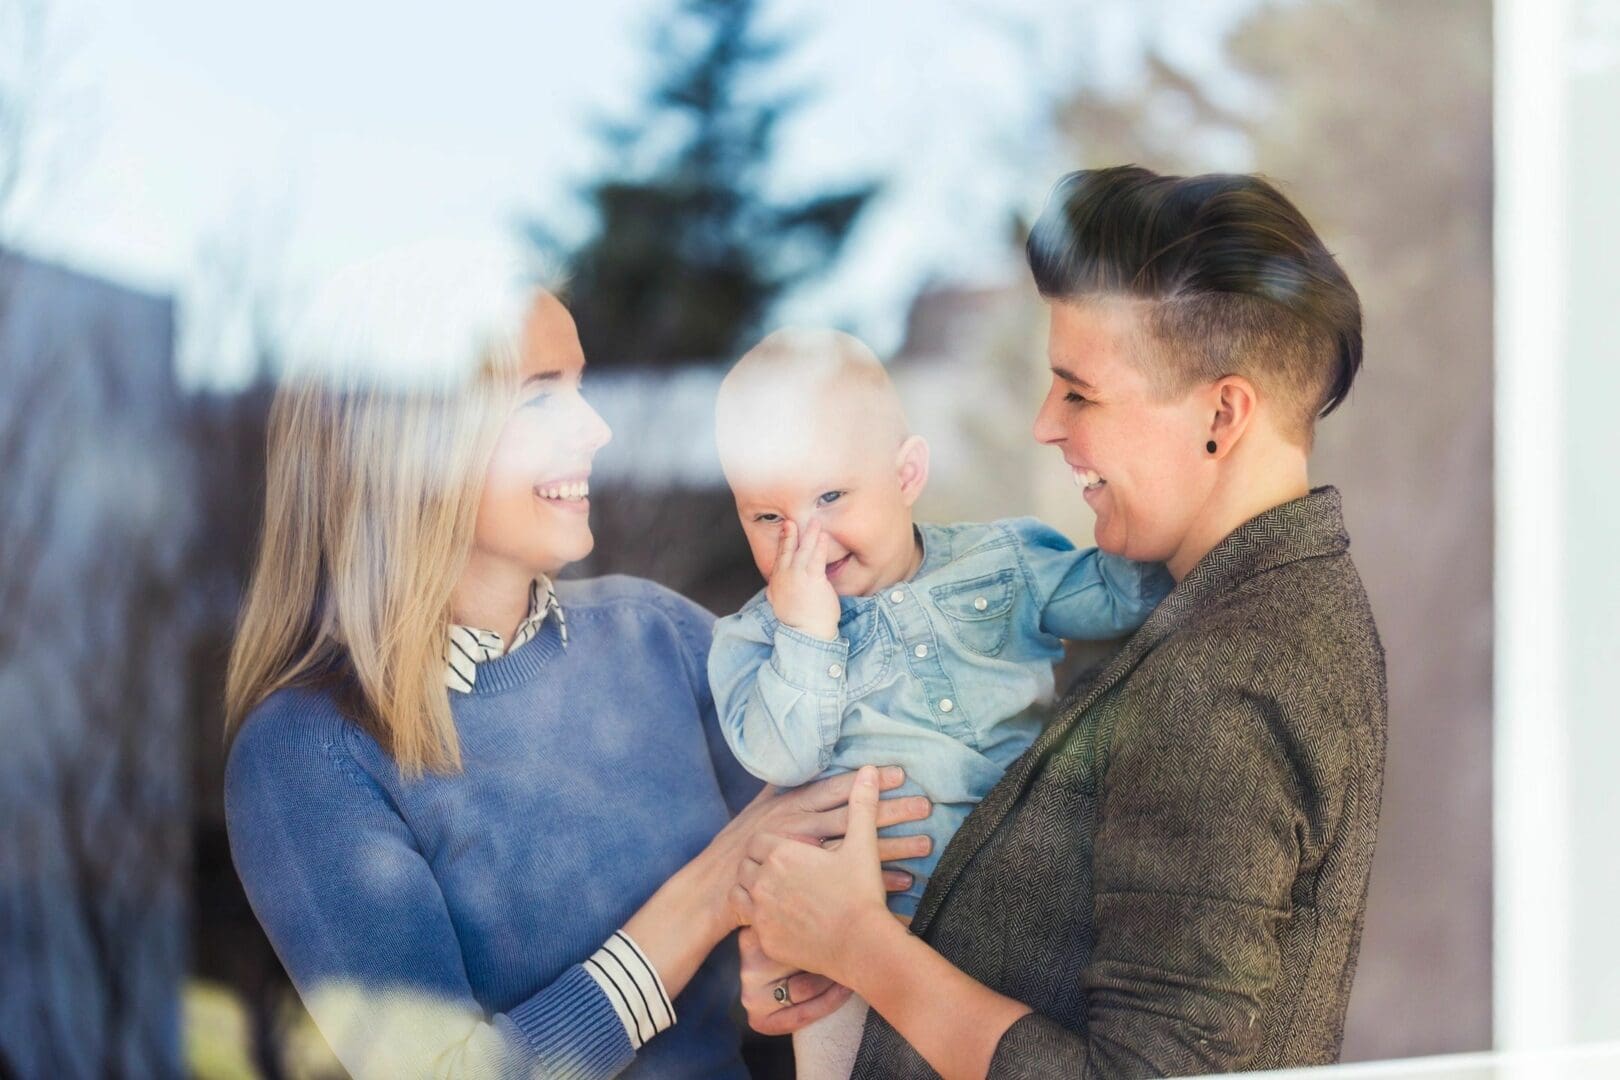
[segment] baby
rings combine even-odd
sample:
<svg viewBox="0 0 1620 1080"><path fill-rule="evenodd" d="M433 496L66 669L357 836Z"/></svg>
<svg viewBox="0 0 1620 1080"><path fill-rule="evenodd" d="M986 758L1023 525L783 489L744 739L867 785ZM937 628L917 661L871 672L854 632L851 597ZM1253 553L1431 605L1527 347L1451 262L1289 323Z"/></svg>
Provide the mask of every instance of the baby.
<svg viewBox="0 0 1620 1080"><path fill-rule="evenodd" d="M929 819L890 830L895 834L926 833L934 841L931 855L899 864L916 877L912 889L890 896L891 911L909 920L942 850L961 823L1039 732L1064 639L1112 639L1137 628L1171 587L1163 567L1138 564L1091 549L1078 550L1058 532L1028 517L985 524L917 525L911 512L928 479L928 446L910 431L896 392L878 358L848 334L779 330L746 354L723 380L715 407L718 450L753 557L768 586L737 613L717 622L709 663L710 682L723 731L740 764L774 785L794 785L868 764L900 764L907 774L907 793L928 795L934 807ZM855 1001L794 1036L800 1077L847 1076L860 1036L865 1006Z"/></svg>

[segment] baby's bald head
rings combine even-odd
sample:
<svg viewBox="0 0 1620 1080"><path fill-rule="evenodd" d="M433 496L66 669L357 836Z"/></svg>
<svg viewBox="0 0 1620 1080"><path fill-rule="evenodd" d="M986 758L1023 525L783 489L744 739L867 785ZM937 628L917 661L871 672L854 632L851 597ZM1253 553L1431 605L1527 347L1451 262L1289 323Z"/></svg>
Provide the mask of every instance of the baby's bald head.
<svg viewBox="0 0 1620 1080"><path fill-rule="evenodd" d="M795 470L806 462L843 454L892 456L911 433L898 396L881 361L862 342L849 334L830 330L783 329L769 335L739 360L722 382L716 404L716 434L721 464L730 483Z"/></svg>
<svg viewBox="0 0 1620 1080"><path fill-rule="evenodd" d="M826 574L840 596L866 595L910 576L922 561L911 509L927 482L928 444L910 432L897 394L878 358L854 337L831 331L785 330L772 334L742 358L723 381L715 407L719 455L756 565L768 581L790 524L801 531L820 529L816 557L826 557Z"/></svg>

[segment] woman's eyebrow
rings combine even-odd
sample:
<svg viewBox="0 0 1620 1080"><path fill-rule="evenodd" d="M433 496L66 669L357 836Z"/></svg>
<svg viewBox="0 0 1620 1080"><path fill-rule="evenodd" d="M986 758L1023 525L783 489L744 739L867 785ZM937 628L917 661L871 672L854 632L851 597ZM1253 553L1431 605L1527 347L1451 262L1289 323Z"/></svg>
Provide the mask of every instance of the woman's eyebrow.
<svg viewBox="0 0 1620 1080"><path fill-rule="evenodd" d="M1093 385L1061 366L1053 364L1050 369L1060 380L1085 389L1094 389Z"/></svg>
<svg viewBox="0 0 1620 1080"><path fill-rule="evenodd" d="M562 373L560 369L530 375L521 383L522 388L527 388L530 384L555 382L561 379Z"/></svg>

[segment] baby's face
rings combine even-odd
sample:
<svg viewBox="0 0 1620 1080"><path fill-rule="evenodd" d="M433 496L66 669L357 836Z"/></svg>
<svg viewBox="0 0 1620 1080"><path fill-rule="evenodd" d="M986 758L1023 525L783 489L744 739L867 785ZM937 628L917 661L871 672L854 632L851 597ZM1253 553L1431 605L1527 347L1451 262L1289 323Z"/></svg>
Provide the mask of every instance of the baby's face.
<svg viewBox="0 0 1620 1080"><path fill-rule="evenodd" d="M827 537L826 573L839 596L869 595L911 576L917 560L911 504L902 485L900 466L893 452L872 452L858 440L848 439L828 443L794 461L785 461L769 447L762 447L760 461L768 465L731 478L740 520L758 570L767 580L773 572L783 524L794 521L801 536L812 522L819 522Z"/></svg>

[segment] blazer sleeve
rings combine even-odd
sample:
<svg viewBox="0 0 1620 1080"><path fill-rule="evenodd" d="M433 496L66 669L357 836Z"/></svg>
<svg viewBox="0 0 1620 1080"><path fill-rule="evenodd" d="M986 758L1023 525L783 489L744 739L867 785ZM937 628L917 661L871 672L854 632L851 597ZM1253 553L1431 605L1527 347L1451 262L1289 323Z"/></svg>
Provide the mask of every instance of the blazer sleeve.
<svg viewBox="0 0 1620 1080"><path fill-rule="evenodd" d="M349 1074L357 1078L416 1076L463 1078L563 1077L604 1080L621 1072L634 1058L633 1043L605 992L580 962L504 1013L489 1015L475 1001L446 902L408 826L348 751L338 725L291 731L250 721L232 746L225 779L225 806L232 856L252 907L314 1021Z"/></svg>
<svg viewBox="0 0 1620 1080"><path fill-rule="evenodd" d="M1303 862L1315 858L1324 815L1342 796L1340 777L1345 750L1306 702L1290 702L1251 688L1199 686L1199 656L1160 657L1186 677L1175 690L1170 679L1152 681L1119 720L1110 747L1094 859L1096 941L1080 979L1086 1023L1083 1036L1035 1012L1010 1027L996 1048L991 1077L1127 1077L1237 1071L1247 1067L1259 1046L1261 1004L1280 978L1280 934L1291 910L1290 896Z"/></svg>

